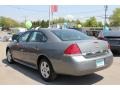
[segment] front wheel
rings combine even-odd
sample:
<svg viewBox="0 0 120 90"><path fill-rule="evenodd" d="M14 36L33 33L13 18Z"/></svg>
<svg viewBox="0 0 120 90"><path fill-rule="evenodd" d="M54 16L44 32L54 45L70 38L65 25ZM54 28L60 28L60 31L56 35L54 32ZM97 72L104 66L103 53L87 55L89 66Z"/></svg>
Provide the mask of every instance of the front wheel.
<svg viewBox="0 0 120 90"><path fill-rule="evenodd" d="M10 64L14 62L12 56L11 51L8 49L6 53L8 63L10 63Z"/></svg>
<svg viewBox="0 0 120 90"><path fill-rule="evenodd" d="M42 78L43 79L46 81L51 81L55 79L56 77L56 73L55 73L51 64L45 57L43 60L42 58L39 64L39 71Z"/></svg>

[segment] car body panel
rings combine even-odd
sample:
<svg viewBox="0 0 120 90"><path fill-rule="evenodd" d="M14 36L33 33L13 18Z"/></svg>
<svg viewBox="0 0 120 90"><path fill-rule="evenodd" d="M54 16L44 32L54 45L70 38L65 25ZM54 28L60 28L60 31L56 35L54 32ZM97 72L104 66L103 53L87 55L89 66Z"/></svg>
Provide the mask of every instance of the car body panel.
<svg viewBox="0 0 120 90"><path fill-rule="evenodd" d="M43 32L47 37L47 41L45 42L13 42L8 45L12 53L13 58L20 63L21 62L22 64L25 63L32 66L36 69L38 68L37 63L39 56L43 55L44 56L50 61L52 65L55 72L60 74L77 75L84 75L90 73L92 73L96 71L101 70L111 65L113 60L113 56L110 50L109 48L108 50L108 45L106 41L96 40L91 40L93 39L87 40L62 41L55 35L50 31L46 30L40 30L40 32ZM68 55L64 54L64 52L67 47L71 45L72 44L77 44L79 47L81 51L81 53L80 54L72 55ZM104 61L105 65L102 67L96 68L95 62L99 59L104 59ZM104 53L100 51L104 51L105 50L107 51ZM98 51L103 54L99 54L97 53ZM35 32L33 31L28 31L31 32Z"/></svg>

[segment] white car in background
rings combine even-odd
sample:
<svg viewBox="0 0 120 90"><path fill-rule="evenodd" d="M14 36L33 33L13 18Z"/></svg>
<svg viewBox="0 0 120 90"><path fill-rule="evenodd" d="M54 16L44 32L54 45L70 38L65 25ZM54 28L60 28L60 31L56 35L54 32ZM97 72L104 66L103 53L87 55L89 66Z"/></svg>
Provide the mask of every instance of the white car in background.
<svg viewBox="0 0 120 90"><path fill-rule="evenodd" d="M12 33L7 33L4 35L0 36L0 40L1 42L12 41Z"/></svg>
<svg viewBox="0 0 120 90"><path fill-rule="evenodd" d="M0 43L2 41L2 37L0 35Z"/></svg>
<svg viewBox="0 0 120 90"><path fill-rule="evenodd" d="M28 30L25 28L18 28L19 33L20 32L24 32Z"/></svg>

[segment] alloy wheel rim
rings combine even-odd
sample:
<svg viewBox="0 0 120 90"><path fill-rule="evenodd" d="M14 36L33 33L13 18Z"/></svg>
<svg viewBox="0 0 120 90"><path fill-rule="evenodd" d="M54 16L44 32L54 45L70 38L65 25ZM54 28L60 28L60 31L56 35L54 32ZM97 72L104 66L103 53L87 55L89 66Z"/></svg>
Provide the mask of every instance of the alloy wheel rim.
<svg viewBox="0 0 120 90"><path fill-rule="evenodd" d="M42 76L45 78L48 78L50 75L50 69L48 63L44 61L45 62L41 62L41 68L40 66Z"/></svg>
<svg viewBox="0 0 120 90"><path fill-rule="evenodd" d="M11 62L12 57L11 59L11 54L8 50L7 55L8 62Z"/></svg>

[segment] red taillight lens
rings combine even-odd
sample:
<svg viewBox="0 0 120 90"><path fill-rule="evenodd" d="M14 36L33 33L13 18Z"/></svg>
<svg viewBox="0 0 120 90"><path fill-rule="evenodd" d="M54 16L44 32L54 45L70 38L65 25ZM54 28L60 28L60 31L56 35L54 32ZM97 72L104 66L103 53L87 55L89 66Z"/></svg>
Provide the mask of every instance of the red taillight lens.
<svg viewBox="0 0 120 90"><path fill-rule="evenodd" d="M64 52L64 54L80 54L81 52L81 51L77 44L73 44L69 46Z"/></svg>

